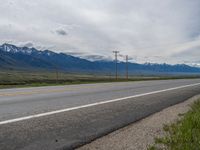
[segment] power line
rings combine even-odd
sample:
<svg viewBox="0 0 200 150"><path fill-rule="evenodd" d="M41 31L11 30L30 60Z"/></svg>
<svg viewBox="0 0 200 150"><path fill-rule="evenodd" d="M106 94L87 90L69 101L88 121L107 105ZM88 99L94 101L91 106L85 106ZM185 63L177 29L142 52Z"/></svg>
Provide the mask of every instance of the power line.
<svg viewBox="0 0 200 150"><path fill-rule="evenodd" d="M117 56L123 57L124 60L125 58L125 68L126 76L125 74L127 81L129 77L129 65L128 67L129 60L129 56L128 55L124 55L120 54Z"/></svg>
<svg viewBox="0 0 200 150"><path fill-rule="evenodd" d="M119 51L113 51L113 52L115 55L115 71L116 81L118 78L118 59L117 58Z"/></svg>

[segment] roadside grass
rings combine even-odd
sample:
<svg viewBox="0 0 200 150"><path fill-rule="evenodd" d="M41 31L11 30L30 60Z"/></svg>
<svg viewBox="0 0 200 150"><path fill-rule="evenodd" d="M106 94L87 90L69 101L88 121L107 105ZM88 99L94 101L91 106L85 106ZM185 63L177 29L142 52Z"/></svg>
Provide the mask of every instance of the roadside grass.
<svg viewBox="0 0 200 150"><path fill-rule="evenodd" d="M190 110L185 114L184 114L180 120L175 123L169 125L165 125L163 129L165 133L166 133L164 137L159 138L155 138L155 144L149 147L148 150L200 150L200 99L193 104L191 106L191 110Z"/></svg>
<svg viewBox="0 0 200 150"><path fill-rule="evenodd" d="M87 74L81 73L83 74L73 73L59 72L58 75L58 79L55 72L39 71L25 71L5 70L0 70L0 88L8 88L23 87L27 87L48 86L64 85L77 84L82 84L97 83L116 82L135 81L156 80L178 79L193 78L199 78L199 76L130 76L128 80L123 76L119 76L118 80L115 80L115 76L98 74Z"/></svg>

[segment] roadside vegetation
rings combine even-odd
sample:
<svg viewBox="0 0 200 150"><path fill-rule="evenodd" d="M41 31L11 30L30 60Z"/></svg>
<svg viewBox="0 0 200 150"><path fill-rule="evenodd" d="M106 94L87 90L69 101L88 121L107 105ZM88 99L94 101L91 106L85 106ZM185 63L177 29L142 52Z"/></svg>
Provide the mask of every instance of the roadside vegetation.
<svg viewBox="0 0 200 150"><path fill-rule="evenodd" d="M130 76L128 81L124 76L119 76L118 80L116 81L115 76L113 75L93 74L84 74L60 72L57 75L56 72L35 71L29 71L31 72L26 71L2 70L0 72L0 88L24 87L39 86L59 85L78 84L95 83L112 82L134 81L149 80L173 79L190 78L196 78L200 76Z"/></svg>
<svg viewBox="0 0 200 150"><path fill-rule="evenodd" d="M155 139L155 144L148 149L151 150L200 150L200 100L198 100L191 106L191 110L184 114L180 120L170 125L165 125L163 129L164 129L165 133L166 133L164 137Z"/></svg>

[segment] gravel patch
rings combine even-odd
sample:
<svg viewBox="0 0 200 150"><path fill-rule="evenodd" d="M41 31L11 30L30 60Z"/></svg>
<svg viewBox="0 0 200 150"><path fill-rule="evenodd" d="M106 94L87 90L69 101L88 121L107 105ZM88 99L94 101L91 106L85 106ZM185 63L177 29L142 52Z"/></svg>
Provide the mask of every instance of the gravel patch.
<svg viewBox="0 0 200 150"><path fill-rule="evenodd" d="M83 146L83 147L78 148L78 150L127 150L143 150L147 149L148 146L154 143L154 138L157 137L163 136L164 133L162 129L164 124L168 124L172 123L176 121L180 118L179 114L183 114L187 112L190 108L189 106L196 100L200 98L200 94L182 103L166 108L161 111L141 120L134 123L128 126L111 133L88 144Z"/></svg>

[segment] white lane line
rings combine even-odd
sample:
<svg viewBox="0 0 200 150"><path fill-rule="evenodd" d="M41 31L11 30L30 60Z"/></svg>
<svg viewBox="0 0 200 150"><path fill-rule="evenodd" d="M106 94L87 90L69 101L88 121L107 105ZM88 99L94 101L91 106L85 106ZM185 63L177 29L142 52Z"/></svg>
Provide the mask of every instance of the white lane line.
<svg viewBox="0 0 200 150"><path fill-rule="evenodd" d="M0 122L0 126L1 125L17 122L25 120L34 119L32 118L37 118L45 116L47 116L60 113L70 111L79 109L84 108L90 107L94 106L99 105L110 103L124 100L132 98L135 98L145 96L159 93L163 92L170 91L183 88L195 86L200 85L200 83L197 83L193 84L187 85L171 88L170 88L162 90L155 91L141 94L139 94L131 96L120 98L104 101L94 103L80 106L68 108L54 111L38 114L22 117L8 120L2 121Z"/></svg>

